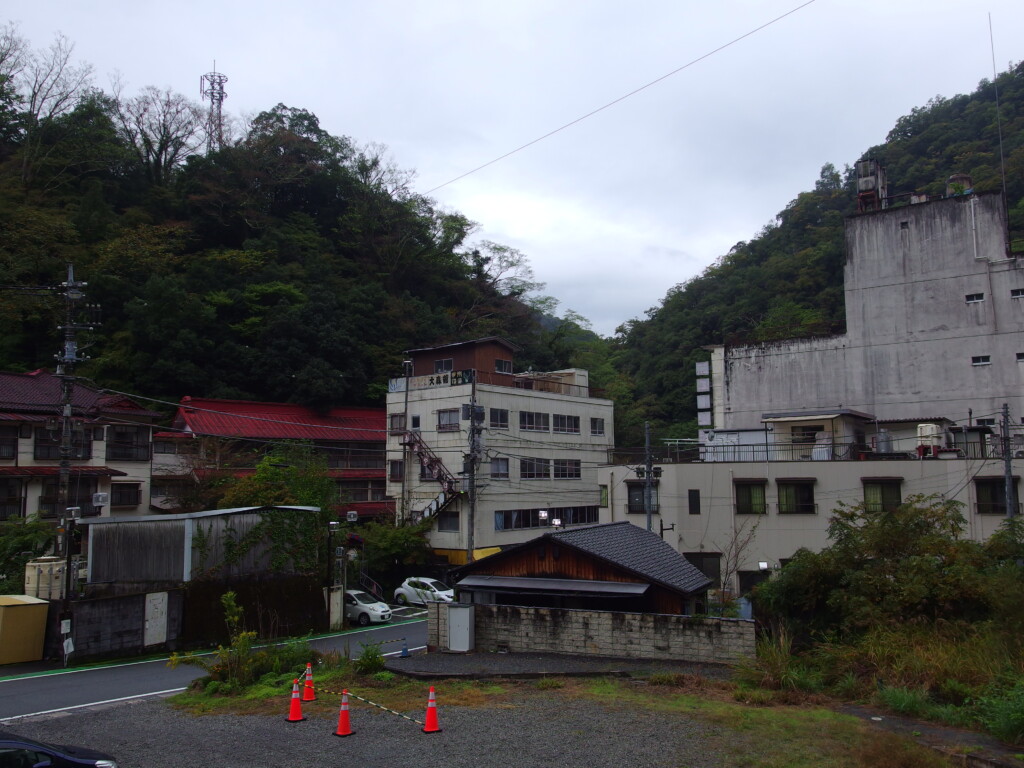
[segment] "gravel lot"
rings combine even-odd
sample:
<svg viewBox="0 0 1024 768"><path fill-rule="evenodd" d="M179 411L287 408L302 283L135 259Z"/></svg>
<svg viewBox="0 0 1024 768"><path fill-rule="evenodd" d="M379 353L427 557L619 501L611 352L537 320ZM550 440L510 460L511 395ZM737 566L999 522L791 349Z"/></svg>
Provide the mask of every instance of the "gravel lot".
<svg viewBox="0 0 1024 768"><path fill-rule="evenodd" d="M631 765L701 768L722 765L715 757L722 744L735 741L735 736L684 717L562 697L556 692L529 694L517 703L473 708L444 706L443 690L438 690L439 733L423 734L417 724L352 702L351 721L354 734L343 739L333 736L338 720L311 719L298 723L285 723L286 702L280 716L193 716L173 710L161 697L124 702L86 710L14 721L4 726L10 731L42 740L93 747L114 754L122 768L195 768L202 765L223 768L292 768L298 766L350 765L371 768L417 767L478 768L492 766L614 768ZM424 711L405 713L422 721Z"/></svg>

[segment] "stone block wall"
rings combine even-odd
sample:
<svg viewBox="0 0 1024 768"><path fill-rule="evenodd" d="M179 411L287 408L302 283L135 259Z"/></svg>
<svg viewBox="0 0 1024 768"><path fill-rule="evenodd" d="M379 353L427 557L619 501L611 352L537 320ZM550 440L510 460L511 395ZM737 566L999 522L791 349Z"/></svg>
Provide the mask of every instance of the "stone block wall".
<svg viewBox="0 0 1024 768"><path fill-rule="evenodd" d="M495 605L475 605L475 650L482 652L543 652L648 659L669 659L689 662L730 664L755 657L755 630L753 621L738 619L701 618L677 615L594 611ZM428 645L439 650L448 650L447 605L434 604L428 615Z"/></svg>

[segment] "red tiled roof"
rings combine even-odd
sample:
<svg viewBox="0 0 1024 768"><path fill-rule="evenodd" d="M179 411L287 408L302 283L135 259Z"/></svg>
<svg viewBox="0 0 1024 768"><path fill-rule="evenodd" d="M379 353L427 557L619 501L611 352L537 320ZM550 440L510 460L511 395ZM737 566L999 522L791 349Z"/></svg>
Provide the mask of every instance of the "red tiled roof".
<svg viewBox="0 0 1024 768"><path fill-rule="evenodd" d="M59 405L61 401L61 381L57 376L43 369L27 373L12 373L0 372L0 410L4 411L55 415L59 413ZM74 414L93 418L115 415L145 420L159 418L161 414L143 408L126 396L102 392L75 381L72 385L72 405Z"/></svg>
<svg viewBox="0 0 1024 768"><path fill-rule="evenodd" d="M15 466L13 467L0 467L0 476L17 477L29 477L58 476L60 467L50 466L35 466L29 467ZM103 466L72 466L70 472L72 476L103 477L126 476L126 472Z"/></svg>
<svg viewBox="0 0 1024 768"><path fill-rule="evenodd" d="M342 441L370 441L383 443L386 439L386 411L382 408L335 408L325 415L321 415L301 405L197 398L185 396L181 401L174 426L201 435L266 439L292 439Z"/></svg>

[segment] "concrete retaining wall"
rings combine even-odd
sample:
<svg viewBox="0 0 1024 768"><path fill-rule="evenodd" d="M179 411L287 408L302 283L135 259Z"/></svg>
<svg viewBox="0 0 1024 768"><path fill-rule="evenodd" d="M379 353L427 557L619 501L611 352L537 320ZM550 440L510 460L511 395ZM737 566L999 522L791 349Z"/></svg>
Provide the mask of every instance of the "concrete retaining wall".
<svg viewBox="0 0 1024 768"><path fill-rule="evenodd" d="M677 615L609 612L496 605L474 605L475 650L482 652L543 652L631 658L671 659L690 662L731 664L755 656L755 622L738 619L701 618ZM448 604L428 604L428 648L448 651Z"/></svg>

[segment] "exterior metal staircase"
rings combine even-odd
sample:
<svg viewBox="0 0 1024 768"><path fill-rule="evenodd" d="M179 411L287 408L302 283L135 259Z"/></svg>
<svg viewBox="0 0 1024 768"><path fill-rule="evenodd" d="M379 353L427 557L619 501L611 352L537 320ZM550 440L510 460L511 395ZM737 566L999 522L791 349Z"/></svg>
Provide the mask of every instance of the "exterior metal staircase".
<svg viewBox="0 0 1024 768"><path fill-rule="evenodd" d="M459 481L445 466L443 462L430 448L423 440L418 432L406 431L403 436L402 444L409 447L424 469L425 474L437 480L441 487L441 492L421 510L412 512L416 517L420 519L437 515L453 503L461 494L459 487Z"/></svg>

